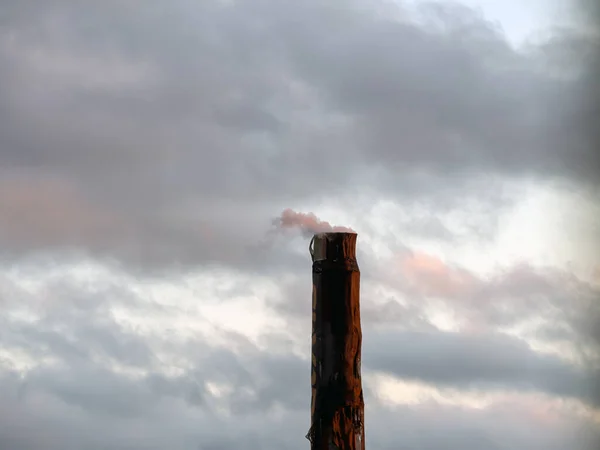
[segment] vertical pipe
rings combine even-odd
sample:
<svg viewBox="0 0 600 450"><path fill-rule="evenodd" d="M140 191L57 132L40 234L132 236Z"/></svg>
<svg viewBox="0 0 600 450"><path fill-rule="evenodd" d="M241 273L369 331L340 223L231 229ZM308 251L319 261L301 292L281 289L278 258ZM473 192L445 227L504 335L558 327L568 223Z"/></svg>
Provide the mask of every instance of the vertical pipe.
<svg viewBox="0 0 600 450"><path fill-rule="evenodd" d="M311 252L313 260L312 368L311 379L312 390L311 413L311 427L307 436L311 443L311 450L365 450L364 430L364 406L361 377L361 344L362 338L359 295L360 287L360 273L356 258L356 245L357 235L353 233L324 233L313 236Z"/></svg>

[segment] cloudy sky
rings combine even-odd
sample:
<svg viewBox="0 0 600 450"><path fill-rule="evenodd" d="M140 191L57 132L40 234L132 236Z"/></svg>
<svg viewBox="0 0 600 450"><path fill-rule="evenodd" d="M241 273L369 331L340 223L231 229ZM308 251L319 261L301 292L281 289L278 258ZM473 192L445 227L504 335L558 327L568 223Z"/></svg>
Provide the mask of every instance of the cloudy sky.
<svg viewBox="0 0 600 450"><path fill-rule="evenodd" d="M143 0L5 0L0 2L0 450L153 450L308 449L310 390L310 260L304 230L280 226L282 211L315 214L319 219L356 230L362 279L363 363L367 448L386 450L499 449L594 450L600 436L600 202L600 168L589 126L597 122L597 98L590 94L597 37L565 1L467 0L463 3L380 0Z"/></svg>

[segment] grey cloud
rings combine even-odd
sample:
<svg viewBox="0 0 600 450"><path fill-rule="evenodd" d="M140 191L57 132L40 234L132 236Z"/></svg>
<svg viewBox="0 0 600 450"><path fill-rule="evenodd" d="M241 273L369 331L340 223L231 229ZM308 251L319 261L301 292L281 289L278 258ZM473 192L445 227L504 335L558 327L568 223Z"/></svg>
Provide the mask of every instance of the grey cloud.
<svg viewBox="0 0 600 450"><path fill-rule="evenodd" d="M439 332L408 332L378 333L364 339L364 366L388 372L402 378L425 381L434 385L443 385L471 389L483 389L487 388L537 390L562 396L579 398L596 406L600 406L600 391L597 382L600 372L586 368L577 368L553 356L544 356L532 350L523 342L507 336L495 335L472 336L455 333L445 333Z"/></svg>
<svg viewBox="0 0 600 450"><path fill-rule="evenodd" d="M567 343L578 356L589 364L598 365L600 358L600 342L597 331L600 320L600 292L597 284L582 278L568 270L549 267L537 267L523 263L501 269L488 276L481 276L474 272L405 246L392 235L397 249L392 260L379 260L369 274L373 282L381 283L395 291L416 314L423 314L425 308L435 304L451 312L461 328L483 328L487 330L525 325L530 338L537 339L541 337L548 343L561 344Z"/></svg>
<svg viewBox="0 0 600 450"><path fill-rule="evenodd" d="M403 304L395 297L382 298L377 291L377 284L372 282L368 274L362 275L361 286L361 322L364 327L376 329L381 326L392 325L412 329L427 329L433 327L426 317L421 308L414 304L410 303ZM306 335L310 333L311 301L311 291L310 272L306 271L307 277L295 277L285 282L281 282L280 293L275 297L266 299L267 305L284 318L289 326L300 334Z"/></svg>
<svg viewBox="0 0 600 450"><path fill-rule="evenodd" d="M115 320L112 311L113 306L127 307L134 314L145 316L163 312L149 300L135 295L125 287L119 290L95 292L95 287L79 285L77 289L69 281L57 282L45 286L47 297L38 305L28 302L25 296L18 302L8 305L0 322L0 340L2 347L10 352L24 353L35 361L53 360L48 368L43 364L27 373L23 380L22 395L26 395L39 386L71 405L89 409L93 413L137 415L152 406L148 401L156 402L165 397L175 397L192 405L204 405L211 396L205 385L210 381L228 384L233 392L227 395L228 406L233 412L244 413L250 410L270 410L275 403L282 403L292 409L306 406L301 390L286 388L274 382L282 376L295 386L301 386L306 367L304 363L296 358L274 355L260 351L244 336L224 333L230 343L236 342L243 350L242 356L230 349L210 343L210 335L176 344L166 337L139 333ZM183 362L184 374L166 378L163 371L171 369L183 370L161 359L164 354ZM137 373L138 381L118 375L118 369ZM23 315L36 317L33 321L12 318ZM100 302L95 301L98 296L104 300ZM56 297L62 301L52 303Z"/></svg>
<svg viewBox="0 0 600 450"><path fill-rule="evenodd" d="M144 384L132 382L110 371L92 367L88 368L75 365L56 369L34 370L27 375L24 386L21 390L21 399L26 398L39 388L61 399L66 404L83 410L90 414L122 417L139 416L152 407L152 399L147 391L149 387Z"/></svg>
<svg viewBox="0 0 600 450"><path fill-rule="evenodd" d="M120 374L87 370L80 366L35 372L26 378L29 387L18 399L15 394L23 383L19 377L3 371L0 384L2 401L0 408L7 420L0 421L1 444L10 444L20 449L37 448L43 443L47 449L103 448L158 449L167 445L175 449L202 448L228 448L244 444L248 448L270 448L277 444L283 448L296 449L306 445L304 434L307 428L309 389L303 389L295 363L288 359L281 365L268 368L285 370L272 373L273 394L285 401L287 396L286 389L296 392L306 405L294 411L286 401L275 417L253 404L240 409L235 403L243 400L243 396L233 396L228 407L234 411L235 421L221 416L204 403L184 402L176 400L194 394L193 389L188 389L184 379L157 382L154 376L150 383L130 380ZM572 432L562 424L551 429L543 422L535 422L537 411L528 412L516 409L514 403L505 411L471 411L435 405L412 408L402 407L390 409L381 406L373 396L367 399L367 434L370 445L379 448L397 448L399 444L412 448L443 449L449 443L463 446L484 445L502 449L523 446L530 448L560 448L564 445L583 450L594 449L592 439L597 439L597 431L589 424L578 422L578 433ZM259 384L258 374L252 374L249 382ZM507 427L512 430L509 437L504 434Z"/></svg>
<svg viewBox="0 0 600 450"><path fill-rule="evenodd" d="M433 195L472 173L562 175L592 180L595 161L589 147L575 141L580 134L570 131L571 116L578 115L578 104L570 95L579 81L559 79L535 69L535 60L510 48L499 33L467 9L428 9L425 17L441 17L441 29L395 18L391 8L385 20L360 1L333 7L317 0L290 5L269 1L201 4L146 2L142 4L114 1L99 4L52 1L6 6L0 49L2 86L0 162L9 173L18 169L24 185L50 176L61 180L76 194L66 199L58 192L47 192L36 204L61 207L65 227L61 235L43 208L19 228L22 219L0 205L0 225L6 237L3 245L14 255L51 248L81 248L98 256L119 259L136 266L188 265L211 260L250 267L249 257L240 249L259 239L273 216L296 201L343 193L350 184L375 181L376 190L402 196ZM557 92L567 92L558 111L549 108ZM422 175L436 182L423 191ZM201 235L200 227L212 228L212 238ZM103 67L103 78L98 77L96 67Z"/></svg>
<svg viewBox="0 0 600 450"><path fill-rule="evenodd" d="M507 418L502 408L487 415L475 414L467 409L448 407L437 405L428 405L422 408L410 409L399 408L394 415L394 433L387 434L381 441L381 448L391 449L404 447L414 449L471 448L491 448L496 449L546 446L550 448L560 448L568 442L577 448L590 449L597 443L597 435L594 431L582 429L577 438L572 439L579 433L567 426L563 437L539 434L537 429L527 427L537 421L532 417L526 418L514 409L507 405L506 409L516 415ZM385 422L371 425L374 434L384 435L383 429L388 426ZM452 414L453 418L449 421L441 418L447 413ZM417 418L422 415L429 418L424 423ZM416 443L416 436L422 436Z"/></svg>
<svg viewBox="0 0 600 450"><path fill-rule="evenodd" d="M497 326L506 326L536 318L543 318L545 323L540 330L548 341L560 342L570 342L583 347L582 357L591 364L597 365L600 360L600 342L597 330L600 323L600 305L597 300L600 296L599 287L582 279L569 272L547 268L536 269L522 264L493 279L483 283L479 289L475 291L467 305L475 312L479 310L480 319ZM482 305L482 299L487 299L486 303Z"/></svg>
<svg viewBox="0 0 600 450"><path fill-rule="evenodd" d="M227 265L242 270L280 275L291 270L311 273L304 241L264 238L273 218L284 209L352 193L367 205L380 198L422 202L427 208L464 208L467 195L501 207L506 201L489 182L506 176L567 177L570 184L587 183L597 188L597 162L584 121L574 125L594 105L580 101L594 77L564 43L586 38L570 32L527 54L513 50L491 26L465 8L423 10L426 24L410 22L394 6L377 15L373 2L277 1L201 2L24 0L0 5L0 260L18 272L32 255L49 271L59 259L93 258L129 274L170 276L198 265ZM309 283L287 285L284 299L267 299L286 325L285 335L267 335L260 348L242 336L215 331L184 341L162 305L127 288L127 278L106 284L65 282L66 273L34 295L0 274L0 349L12 358L0 358L0 448L20 450L149 449L302 448L309 423L309 361L293 355L294 338L306 339L309 313ZM365 378L374 370L442 386L466 389L534 390L599 404L593 364L579 369L554 357L543 356L506 337L482 337L478 340L433 331L417 303L423 296L405 294L404 305L366 289L363 301ZM535 412L486 410L475 413L456 407L385 407L367 390L367 439L373 448L466 448L595 449L598 427L572 418L549 423L537 418ZM475 312L494 326L542 313L565 322L567 338L591 342L598 316L595 309L575 308L567 315L555 307L566 300L591 299L597 291L559 276L555 281L531 275L483 282L458 310ZM115 320L115 307L136 317L161 319L160 331L138 329ZM367 289L379 265L367 250L358 256ZM523 299L509 313L476 300ZM404 254L410 249L390 238L390 245ZM210 383L223 383L226 392L216 395ZM573 70L569 79L561 72L566 61ZM556 65L546 71L550 53Z"/></svg>
<svg viewBox="0 0 600 450"><path fill-rule="evenodd" d="M295 355L289 336L266 335L261 348L242 335L226 330L185 339L169 333L145 332L119 324L111 314L111 306L128 307L129 314L142 316L161 313L150 299L140 297L125 285L98 293L104 301L98 301L96 284L76 283L65 274L46 284L44 301L37 303L24 295L22 301L6 302L0 325L2 347L38 361L32 369L12 369L3 361L0 370L0 444L12 445L19 449L38 448L43 441L45 448L173 448L219 448L246 442L249 448L271 448L276 445L295 449L307 444L303 437L308 427L310 362ZM437 385L466 390L479 387L518 390L534 389L556 395L578 397L591 403L599 400L586 384L592 374L578 374L576 369L554 358L541 356L515 341L499 336L474 340L460 335L390 331L364 328L364 372L366 380L374 370ZM492 422L495 412L473 414L459 410L444 410L439 404L432 412L404 407L390 411L380 404L374 392L366 390L370 445L387 448L401 441L414 448L444 448L442 442L496 444L500 449L511 448L499 435ZM537 432L513 437L515 444L543 447L546 424L532 425ZM560 435L576 448L588 449L566 431ZM427 437L413 431L434 422L436 427ZM402 436L379 430L383 423L390 430L406 429ZM211 390L210 382L226 388L220 395ZM470 422L469 427L453 420L457 413ZM34 325L19 317L36 317ZM200 315L193 320L204 321Z"/></svg>
<svg viewBox="0 0 600 450"><path fill-rule="evenodd" d="M455 234L448 229L438 217L429 217L427 218L416 218L407 222L406 224L402 226L403 230L407 232L420 237L438 239L445 241L451 241L455 238Z"/></svg>
<svg viewBox="0 0 600 450"><path fill-rule="evenodd" d="M203 332L199 337L183 341L153 332L142 334L114 320L112 306L126 306L131 316L147 316L164 313L151 302L125 288L112 287L112 296L78 284L61 284L58 280L45 286L46 297L42 303L18 302L10 305L0 323L2 342L6 349L23 351L35 360L51 357L63 370L69 367L86 370L92 360L102 370L121 367L134 371L159 375L174 364L186 373L179 381L202 387L197 396L197 402L202 398L205 384L211 380L226 383L233 391L227 397L235 410L268 410L281 401L289 408L302 408L304 401L301 386L308 370L308 363L290 355L293 343L287 339L276 344L265 341L268 348L280 350L273 353L262 351L246 337L227 331L222 332L232 347L228 348L211 343L210 335ZM386 304L370 303L370 307L365 308L364 365L366 369L385 370L400 376L461 388L485 388L532 389L563 396L573 396L600 406L600 398L593 378L599 375L593 367L577 368L554 357L541 355L529 349L523 342L499 335L473 336L435 331L418 311L400 307L396 318L383 317L393 311L393 298ZM309 320L304 320L299 335L292 334L293 339L309 339ZM285 389L276 382L282 378L298 388ZM15 318L24 316L36 318L34 322ZM98 302L94 295L100 295L105 301ZM301 292L293 284L290 292ZM169 355L169 361L163 361L161 355ZM51 304L55 297L63 302ZM304 304L310 308L307 294ZM291 312L283 309L284 318ZM158 378L153 385L161 387ZM389 324L397 328L390 332ZM92 367L92 373L102 373ZM403 323L404 331L397 329ZM311 317L308 310L304 317Z"/></svg>
<svg viewBox="0 0 600 450"><path fill-rule="evenodd" d="M556 395L576 398L600 406L598 353L600 345L597 334L600 315L597 288L567 272L520 265L487 280L466 272L466 288L445 287L444 279L454 280L453 268L448 266L428 273L424 282L429 286L439 286L449 291L440 301L455 314L455 319L480 328L478 334L442 333L431 324L425 309L429 305L428 296L399 282L396 286L400 288L404 301L391 297L384 302L371 273L363 274L361 304L364 333L364 364L367 368L387 371L401 377L426 381L434 385L443 385L466 389L517 389L548 392ZM283 317L298 336L308 336L310 329L310 284L300 279L294 279L280 289L283 294L268 303ZM579 368L554 356L544 356L530 349L524 342L507 336L490 334L496 329L539 320L546 319L529 337L561 345L568 342L571 353L582 361Z"/></svg>

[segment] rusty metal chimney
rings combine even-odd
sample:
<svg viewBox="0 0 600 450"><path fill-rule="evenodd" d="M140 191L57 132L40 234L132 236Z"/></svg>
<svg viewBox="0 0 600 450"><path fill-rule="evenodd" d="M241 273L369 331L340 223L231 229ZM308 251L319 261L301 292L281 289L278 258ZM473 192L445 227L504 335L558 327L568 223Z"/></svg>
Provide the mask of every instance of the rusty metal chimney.
<svg viewBox="0 0 600 450"><path fill-rule="evenodd" d="M317 233L311 242L310 251L313 262L312 321L312 365L311 382L312 386L311 427L306 437L311 441L311 450L365 450L364 415L364 405L361 376L361 351L362 335L360 317L360 273L356 258L356 248L357 234L346 232Z"/></svg>

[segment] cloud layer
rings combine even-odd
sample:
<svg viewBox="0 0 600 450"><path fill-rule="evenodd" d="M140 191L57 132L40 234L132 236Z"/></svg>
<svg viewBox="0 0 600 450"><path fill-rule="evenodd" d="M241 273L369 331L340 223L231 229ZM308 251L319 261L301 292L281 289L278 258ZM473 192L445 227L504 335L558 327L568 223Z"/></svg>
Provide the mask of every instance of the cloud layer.
<svg viewBox="0 0 600 450"><path fill-rule="evenodd" d="M356 190L362 183L395 196L419 197L466 184L460 179L475 172L517 176L559 177L596 186L597 160L579 117L589 117L581 100L589 76L577 47L562 44L585 36L557 35L543 52L514 50L491 24L469 9L455 5L429 4L415 12L403 7L364 5L361 0L337 5L317 0L291 5L273 1L193 4L149 2L134 11L130 2L110 1L98 6L84 1L79 7L55 0L31 7L5 6L0 49L3 105L1 111L3 190L1 207L3 247L16 253L77 246L100 256L116 257L140 265L196 264L220 258L231 264L242 258L234 248L256 239L274 213L302 201ZM566 76L547 62L560 50L575 73ZM29 217L16 224L11 204L17 200ZM47 221L44 210L52 205L56 218Z"/></svg>
<svg viewBox="0 0 600 450"><path fill-rule="evenodd" d="M564 261L560 250L574 239L582 249L600 243L596 219L599 161L591 131L596 103L590 89L596 79L592 63L598 37L584 28L552 30L543 41L516 49L497 26L472 9L447 2L388 2L357 0L158 2L34 0L2 3L0 16L0 449L158 449L303 448L309 419L310 260L305 238L315 232L352 226L357 232L364 332L363 362L368 447L387 449L595 449L600 436L600 281L596 257ZM544 214L523 206L526 190L576 197L586 233L563 232L560 243L548 239L550 222L533 233L545 248L556 248L534 260L522 257L531 235L499 239L508 224Z"/></svg>

